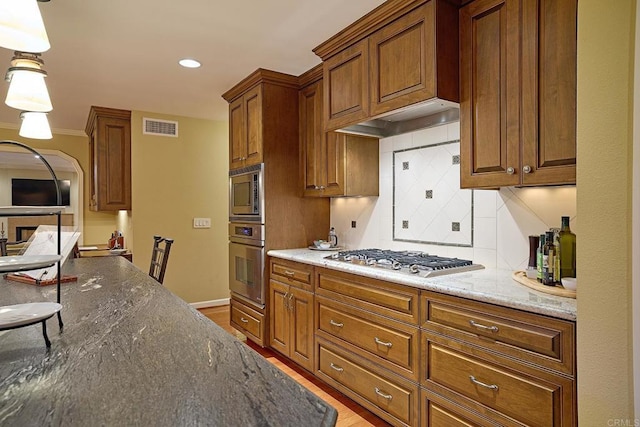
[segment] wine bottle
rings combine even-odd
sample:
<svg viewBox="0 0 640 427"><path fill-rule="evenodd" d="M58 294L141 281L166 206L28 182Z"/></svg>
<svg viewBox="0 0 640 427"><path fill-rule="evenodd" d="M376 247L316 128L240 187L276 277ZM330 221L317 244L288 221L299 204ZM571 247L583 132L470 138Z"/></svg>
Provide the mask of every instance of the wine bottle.
<svg viewBox="0 0 640 427"><path fill-rule="evenodd" d="M546 238L545 234L541 234L539 237L539 245L537 251L537 278L538 282L542 282L543 272L543 248L545 244L545 238Z"/></svg>
<svg viewBox="0 0 640 427"><path fill-rule="evenodd" d="M562 225L559 235L560 257L560 277L576 277L576 236L570 229L568 216L561 217Z"/></svg>
<svg viewBox="0 0 640 427"><path fill-rule="evenodd" d="M553 231L547 231L545 238L545 244L543 248L543 271L542 284L550 286L555 286L554 277L555 255L555 246L553 242Z"/></svg>

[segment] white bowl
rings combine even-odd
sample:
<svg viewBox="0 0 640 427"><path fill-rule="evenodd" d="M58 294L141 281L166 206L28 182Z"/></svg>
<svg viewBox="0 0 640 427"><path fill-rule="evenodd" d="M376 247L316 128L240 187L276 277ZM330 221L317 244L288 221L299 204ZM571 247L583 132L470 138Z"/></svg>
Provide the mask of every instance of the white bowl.
<svg viewBox="0 0 640 427"><path fill-rule="evenodd" d="M320 242L317 246L322 249L329 249L331 246L332 245L328 242Z"/></svg>
<svg viewBox="0 0 640 427"><path fill-rule="evenodd" d="M576 290L577 286L577 278L566 277L561 279L562 284L565 289L574 290Z"/></svg>

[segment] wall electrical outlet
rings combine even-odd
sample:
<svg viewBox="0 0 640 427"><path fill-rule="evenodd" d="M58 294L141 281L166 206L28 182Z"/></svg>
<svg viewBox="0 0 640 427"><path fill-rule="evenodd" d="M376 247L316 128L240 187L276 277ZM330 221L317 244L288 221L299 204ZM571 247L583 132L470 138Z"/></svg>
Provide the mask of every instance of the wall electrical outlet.
<svg viewBox="0 0 640 427"><path fill-rule="evenodd" d="M211 228L211 218L194 218L193 221L193 228Z"/></svg>
<svg viewBox="0 0 640 427"><path fill-rule="evenodd" d="M351 221L351 228L356 228L356 221Z"/></svg>

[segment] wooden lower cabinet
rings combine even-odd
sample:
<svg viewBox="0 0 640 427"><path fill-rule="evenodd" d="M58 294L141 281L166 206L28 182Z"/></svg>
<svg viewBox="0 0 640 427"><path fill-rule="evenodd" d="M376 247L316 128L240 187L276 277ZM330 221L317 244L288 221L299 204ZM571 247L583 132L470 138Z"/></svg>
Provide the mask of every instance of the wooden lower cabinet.
<svg viewBox="0 0 640 427"><path fill-rule="evenodd" d="M425 389L420 389L420 396L421 401L420 412L420 427L497 427L502 424L480 416L463 408L455 403Z"/></svg>
<svg viewBox="0 0 640 427"><path fill-rule="evenodd" d="M370 361L355 355L328 341L317 338L317 363L316 376L343 393L391 424L399 426L416 426L418 421L418 385L377 366Z"/></svg>
<svg viewBox="0 0 640 427"><path fill-rule="evenodd" d="M273 348L312 372L319 378L394 426L430 426L434 427L467 426L491 427L496 426L568 427L577 425L575 346L575 322L550 317L353 274L284 260L274 260L271 264L270 297L270 343Z"/></svg>
<svg viewBox="0 0 640 427"><path fill-rule="evenodd" d="M314 308L313 293L271 279L270 284L270 301L271 305L270 328L270 343L271 347L289 358L304 368L311 371L313 367L313 351L314 335L313 318Z"/></svg>
<svg viewBox="0 0 640 427"><path fill-rule="evenodd" d="M264 311L260 311L256 308L251 307L240 300L232 296L230 303L230 324L235 328L247 336L248 339L263 347L267 344L265 337L266 328Z"/></svg>

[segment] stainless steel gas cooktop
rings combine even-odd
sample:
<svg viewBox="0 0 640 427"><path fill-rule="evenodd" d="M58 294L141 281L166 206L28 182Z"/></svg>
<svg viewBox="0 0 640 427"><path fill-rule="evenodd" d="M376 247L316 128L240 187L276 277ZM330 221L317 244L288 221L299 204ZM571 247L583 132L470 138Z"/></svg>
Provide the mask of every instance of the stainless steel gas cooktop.
<svg viewBox="0 0 640 427"><path fill-rule="evenodd" d="M380 267L394 270L423 277L432 277L442 275L474 270L483 269L482 265L473 263L472 261L455 258L440 257L423 252L415 251L398 251L375 249L360 249L337 252L325 257L327 259L374 267Z"/></svg>

